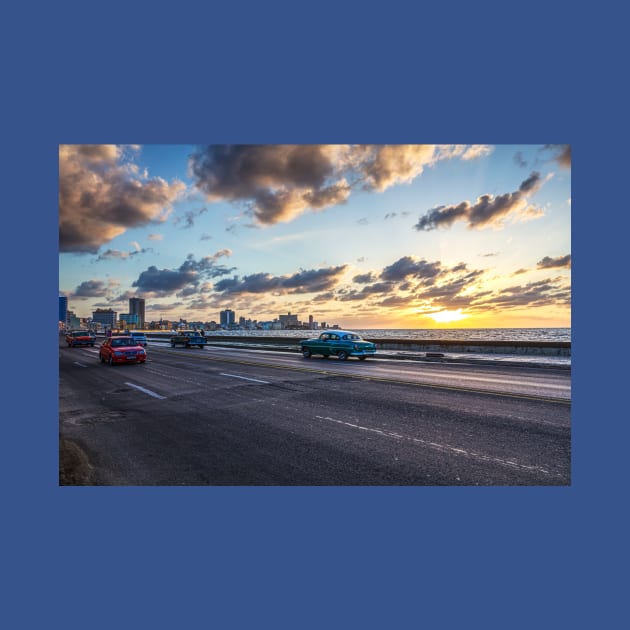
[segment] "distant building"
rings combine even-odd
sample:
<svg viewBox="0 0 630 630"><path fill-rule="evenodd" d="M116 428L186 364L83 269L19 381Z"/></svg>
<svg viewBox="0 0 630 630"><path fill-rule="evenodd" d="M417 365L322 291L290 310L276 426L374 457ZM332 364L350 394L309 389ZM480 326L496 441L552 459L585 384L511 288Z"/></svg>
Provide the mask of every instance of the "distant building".
<svg viewBox="0 0 630 630"><path fill-rule="evenodd" d="M220 311L220 323L221 327L229 327L235 323L235 311L228 309L224 309L226 310Z"/></svg>
<svg viewBox="0 0 630 630"><path fill-rule="evenodd" d="M111 309L101 309L99 308L92 312L92 320L94 324L100 325L106 328L112 329L117 327L117 313Z"/></svg>
<svg viewBox="0 0 630 630"><path fill-rule="evenodd" d="M137 320L136 324L138 328L144 328L145 324L145 298L129 298L129 315L137 315Z"/></svg>
<svg viewBox="0 0 630 630"><path fill-rule="evenodd" d="M134 314L129 313L129 314L120 314L120 320L124 328L133 329L140 328L144 328L139 323L139 317L138 313Z"/></svg>
<svg viewBox="0 0 630 630"><path fill-rule="evenodd" d="M59 321L65 325L66 325L68 312L68 300L66 296L59 294Z"/></svg>
<svg viewBox="0 0 630 630"><path fill-rule="evenodd" d="M278 319L283 329L294 328L299 327L298 316L289 312L287 315L279 315Z"/></svg>
<svg viewBox="0 0 630 630"><path fill-rule="evenodd" d="M77 329L81 327L81 321L79 317L72 311L68 310L66 318L67 327L71 329Z"/></svg>

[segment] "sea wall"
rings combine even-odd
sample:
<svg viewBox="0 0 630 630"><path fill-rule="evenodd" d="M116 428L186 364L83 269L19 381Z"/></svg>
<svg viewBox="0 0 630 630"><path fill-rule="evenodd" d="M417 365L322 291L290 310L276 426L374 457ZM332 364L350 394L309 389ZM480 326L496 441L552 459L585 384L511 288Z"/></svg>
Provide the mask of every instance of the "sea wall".
<svg viewBox="0 0 630 630"><path fill-rule="evenodd" d="M376 344L378 349L405 351L469 353L544 356L550 356L571 357L571 342L517 341L499 341L493 340L468 342L455 340L438 340L382 339L365 337L365 339ZM234 336L214 335L207 333L206 338L209 343L215 345L250 345L274 347L282 346L298 349L300 339L293 337L273 337L249 335L245 336ZM147 338L166 340L170 339L171 333L148 333Z"/></svg>

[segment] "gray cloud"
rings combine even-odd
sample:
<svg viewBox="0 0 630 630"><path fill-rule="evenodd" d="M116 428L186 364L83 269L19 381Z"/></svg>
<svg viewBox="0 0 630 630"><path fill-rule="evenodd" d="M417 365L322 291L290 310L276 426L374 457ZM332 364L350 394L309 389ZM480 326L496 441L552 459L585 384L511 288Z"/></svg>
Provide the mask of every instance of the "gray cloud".
<svg viewBox="0 0 630 630"><path fill-rule="evenodd" d="M441 227L449 227L458 220L467 221L469 228L500 227L507 216L511 214L521 218L529 218L537 216L541 216L541 212L527 203L527 197L535 193L540 187L542 183L539 172L533 172L527 179L523 181L517 191L496 196L488 194L480 196L474 205L466 200L456 205L435 207L422 217L414 227L419 231L429 231Z"/></svg>
<svg viewBox="0 0 630 630"><path fill-rule="evenodd" d="M135 256L153 252L153 248L140 248L142 249L133 250L126 252L120 250L116 250L108 249L101 253L95 260L95 262L102 261L100 260L115 259L124 260Z"/></svg>
<svg viewBox="0 0 630 630"><path fill-rule="evenodd" d="M553 159L556 160L559 165L564 168L571 168L571 144L548 144L543 147L544 150L548 150L552 151L553 155Z"/></svg>
<svg viewBox="0 0 630 630"><path fill-rule="evenodd" d="M561 257L555 258L551 258L547 256L540 260L537 264L537 269L562 268L571 268L571 255L566 255Z"/></svg>
<svg viewBox="0 0 630 630"><path fill-rule="evenodd" d="M71 297L83 298L98 297L102 297L106 296L108 289L107 285L103 282L99 280L89 280L81 283L72 294Z"/></svg>
<svg viewBox="0 0 630 630"><path fill-rule="evenodd" d="M417 278L421 278L427 280L431 280L435 278L442 272L441 263L437 262L430 263L425 260L418 260L410 256L405 256L383 269L380 275L380 279L388 281L401 281L411 276Z"/></svg>
<svg viewBox="0 0 630 630"><path fill-rule="evenodd" d="M207 212L207 208L204 207L196 211L186 211L183 216L175 217L173 220L173 224L177 226L181 224L182 229L188 229L193 227L195 223L195 219L199 216Z"/></svg>
<svg viewBox="0 0 630 630"><path fill-rule="evenodd" d="M355 275L352 279L354 283L364 284L368 283L373 282L376 278L372 272L367 272L369 273Z"/></svg>
<svg viewBox="0 0 630 630"><path fill-rule="evenodd" d="M346 264L341 266L312 270L302 270L292 275L276 276L266 273L258 273L245 276L241 279L237 277L222 280L214 284L215 291L227 294L256 293L274 292L295 294L316 292L328 290L336 285L346 268Z"/></svg>
<svg viewBox="0 0 630 630"><path fill-rule="evenodd" d="M162 297L179 291L181 295L190 295L200 291L200 284L204 279L218 277L233 272L236 268L217 265L216 261L222 257L230 256L232 252L228 249L223 249L210 256L209 255L197 261L191 253L178 269L159 269L155 266L151 266L140 274L137 280L131 284L143 293L153 293Z"/></svg>

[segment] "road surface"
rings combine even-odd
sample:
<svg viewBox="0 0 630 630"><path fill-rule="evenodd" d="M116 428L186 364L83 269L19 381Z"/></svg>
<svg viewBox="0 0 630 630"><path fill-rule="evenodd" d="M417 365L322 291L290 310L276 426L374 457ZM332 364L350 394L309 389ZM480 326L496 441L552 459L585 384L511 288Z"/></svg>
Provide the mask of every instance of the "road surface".
<svg viewBox="0 0 630 630"><path fill-rule="evenodd" d="M370 359L366 361L313 358L305 361L300 354L213 347L185 349L149 343L147 364L111 367L98 361L98 348L60 348L60 484L65 485L351 485L569 485L571 468L570 371L561 369L432 363Z"/></svg>

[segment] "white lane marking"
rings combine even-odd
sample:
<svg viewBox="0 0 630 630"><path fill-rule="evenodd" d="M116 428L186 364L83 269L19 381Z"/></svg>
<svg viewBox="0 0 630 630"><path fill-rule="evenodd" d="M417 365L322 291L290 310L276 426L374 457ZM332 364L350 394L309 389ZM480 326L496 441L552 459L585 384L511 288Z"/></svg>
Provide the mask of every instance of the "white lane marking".
<svg viewBox="0 0 630 630"><path fill-rule="evenodd" d="M316 415L315 418L378 434L382 436L400 440L405 440L411 442L443 452L466 456L470 458L494 463L515 468L531 471L537 471L559 477L562 475L552 473L548 470L539 466L534 466L522 464L512 460L508 460L470 451L452 446L428 441L418 438L401 435L397 433L382 430L363 426L340 420Z"/></svg>
<svg viewBox="0 0 630 630"><path fill-rule="evenodd" d="M87 367L86 365L81 363L77 361L76 362L75 360L74 365L76 365L80 367L85 367L83 368Z"/></svg>
<svg viewBox="0 0 630 630"><path fill-rule="evenodd" d="M127 382L125 384L158 399L166 399L166 397L158 394L152 391L135 384Z"/></svg>
<svg viewBox="0 0 630 630"><path fill-rule="evenodd" d="M468 381L488 382L509 385L520 385L541 387L539 383L531 383L530 381L522 380L499 379L494 378L480 377L457 375L457 380ZM572 387L569 385L556 385L544 382L542 387L549 389L555 389L569 391Z"/></svg>
<svg viewBox="0 0 630 630"><path fill-rule="evenodd" d="M230 377L256 382L264 384L270 384L269 382L257 379L251 378L235 375L224 373L220 373L220 375Z"/></svg>

